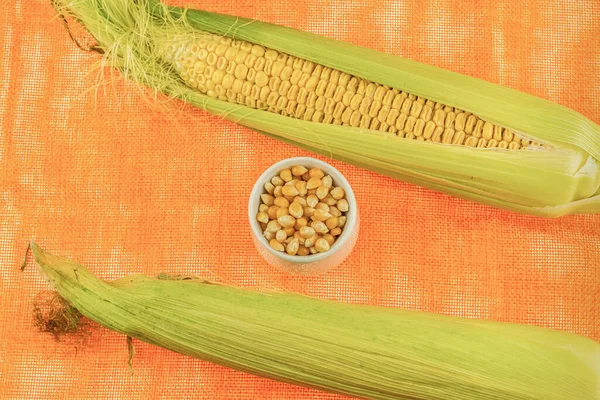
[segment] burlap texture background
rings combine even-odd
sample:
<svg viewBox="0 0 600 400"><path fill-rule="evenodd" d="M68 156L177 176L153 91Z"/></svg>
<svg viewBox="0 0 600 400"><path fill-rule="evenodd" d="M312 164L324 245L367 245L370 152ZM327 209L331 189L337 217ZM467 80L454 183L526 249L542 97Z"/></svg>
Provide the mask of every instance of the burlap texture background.
<svg viewBox="0 0 600 400"><path fill-rule="evenodd" d="M323 276L311 278L290 277L265 264L252 245L246 214L247 197L258 174L281 158L309 154L196 110L184 109L167 115L152 108L131 84L120 82L99 87L93 67L99 56L81 51L71 42L49 4L30 0L2 0L0 19L0 399L338 399L342 397L262 379L168 352L136 341L133 376L128 370L125 338L97 326L84 338L68 338L56 343L51 335L38 332L32 322L32 301L38 292L49 289L30 264L24 274L18 270L28 241L33 238L50 251L76 259L107 280L132 272L194 274L246 287L274 287L347 302L363 303L530 324L574 332L600 341L600 216L576 216L547 220L495 210L382 177L340 162L333 162L348 178L357 194L362 220L359 242L350 258L340 267ZM287 25L443 67L532 93L572 108L600 123L600 4L597 0L363 1L319 0L195 0L190 6Z"/></svg>

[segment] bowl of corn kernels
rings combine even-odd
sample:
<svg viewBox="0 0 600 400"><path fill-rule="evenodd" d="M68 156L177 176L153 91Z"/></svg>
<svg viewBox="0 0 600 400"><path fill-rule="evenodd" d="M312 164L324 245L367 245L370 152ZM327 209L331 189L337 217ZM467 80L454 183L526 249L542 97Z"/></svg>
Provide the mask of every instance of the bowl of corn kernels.
<svg viewBox="0 0 600 400"><path fill-rule="evenodd" d="M250 195L248 211L254 243L261 256L270 264L281 270L298 275L313 275L326 272L342 263L352 251L358 237L359 219L355 196L350 185L344 176L332 166L322 161L308 157L297 157L283 160L273 165L264 172L257 181Z"/></svg>

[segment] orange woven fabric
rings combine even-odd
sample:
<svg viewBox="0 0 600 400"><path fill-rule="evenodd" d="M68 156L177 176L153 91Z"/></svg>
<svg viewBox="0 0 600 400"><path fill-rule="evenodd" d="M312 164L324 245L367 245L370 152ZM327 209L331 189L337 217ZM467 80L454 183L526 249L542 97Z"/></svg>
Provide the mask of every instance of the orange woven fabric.
<svg viewBox="0 0 600 400"><path fill-rule="evenodd" d="M98 88L94 65L100 58L75 47L48 2L12 0L2 5L0 32L0 399L339 399L343 397L258 378L179 355L137 341L132 375L128 369L126 338L99 327L92 327L85 336L58 341L34 328L32 314L34 296L49 288L31 265L23 273L19 269L28 241L34 237L46 250L77 259L105 279L115 279L132 272L194 274L246 287L283 288L323 298L530 324L573 332L600 341L600 216L571 216L552 221L496 210L389 179L340 162L331 162L348 177L357 195L362 218L360 237L354 252L344 264L324 276L308 278L291 277L268 266L253 248L246 213L247 196L260 173L274 162L287 157L310 154L188 107L171 115L156 111L130 83L121 81ZM195 0L190 6L287 25L443 67L532 93L573 108L600 124L600 3L596 0L497 0L366 1L326 0Z"/></svg>

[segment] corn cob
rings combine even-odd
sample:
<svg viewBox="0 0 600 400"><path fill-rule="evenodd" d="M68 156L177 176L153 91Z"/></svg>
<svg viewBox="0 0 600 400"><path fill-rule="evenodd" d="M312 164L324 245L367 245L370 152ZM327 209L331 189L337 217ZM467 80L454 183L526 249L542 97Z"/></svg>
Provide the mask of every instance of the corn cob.
<svg viewBox="0 0 600 400"><path fill-rule="evenodd" d="M381 131L409 139L482 148L525 149L528 145L541 146L511 131L486 121L468 112L356 77L331 68L243 41L236 41L222 36L205 33L187 43L184 38L159 50L186 83L210 97L317 123L333 124Z"/></svg>
<svg viewBox="0 0 600 400"><path fill-rule="evenodd" d="M59 3L59 12L74 15L97 39L106 61L134 81L282 141L399 179L463 198L508 210L547 217L556 217L568 214L600 212L600 127L576 112L538 98L493 84L408 60L283 27L229 16L165 6L152 0L141 0L133 3L122 0L78 0L70 3Z"/></svg>
<svg viewBox="0 0 600 400"><path fill-rule="evenodd" d="M102 282L87 269L73 261L50 255L32 243L33 256L40 272L62 296L85 316L112 330L180 353L254 374L304 386L370 399L475 400L597 400L600 395L600 345L588 339L567 333L527 326L457 318L426 313L345 304L315 299L290 293L258 292L194 280L156 280L140 275L132 275L111 283Z"/></svg>

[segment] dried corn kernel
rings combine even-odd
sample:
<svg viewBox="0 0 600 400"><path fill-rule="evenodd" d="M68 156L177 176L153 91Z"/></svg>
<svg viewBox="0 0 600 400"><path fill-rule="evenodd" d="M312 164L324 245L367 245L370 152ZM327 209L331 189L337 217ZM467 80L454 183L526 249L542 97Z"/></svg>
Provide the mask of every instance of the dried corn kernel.
<svg viewBox="0 0 600 400"><path fill-rule="evenodd" d="M298 231L296 231L293 236L294 238L298 239L299 243L302 245L304 245L305 241L305 238L301 236L300 232Z"/></svg>
<svg viewBox="0 0 600 400"><path fill-rule="evenodd" d="M314 208L310 207L305 207L304 210L304 216L308 217L312 217L314 214Z"/></svg>
<svg viewBox="0 0 600 400"><path fill-rule="evenodd" d="M315 229L309 226L303 226L299 231L301 236L304 238L307 238L312 237L316 234Z"/></svg>
<svg viewBox="0 0 600 400"><path fill-rule="evenodd" d="M325 221L325 223L328 229L331 230L337 227L339 222L338 219L338 217L332 216Z"/></svg>
<svg viewBox="0 0 600 400"><path fill-rule="evenodd" d="M271 248L275 249L274 250L283 252L285 249L284 245L275 239L271 239L269 243Z"/></svg>
<svg viewBox="0 0 600 400"><path fill-rule="evenodd" d="M275 234L274 232L270 232L265 230L263 234L264 237L269 241L275 238Z"/></svg>
<svg viewBox="0 0 600 400"><path fill-rule="evenodd" d="M323 202L320 202L313 208L317 209L324 210L328 212L329 212L330 208L327 204Z"/></svg>
<svg viewBox="0 0 600 400"><path fill-rule="evenodd" d="M278 242L282 243L283 242L287 239L288 235L287 234L284 230L278 230L275 234L275 238Z"/></svg>
<svg viewBox="0 0 600 400"><path fill-rule="evenodd" d="M312 179L311 177L307 183L307 189L310 190L316 189L321 186L322 186L322 180L319 178L317 178L313 177Z"/></svg>
<svg viewBox="0 0 600 400"><path fill-rule="evenodd" d="M295 185L295 186L298 191L300 196L305 196L307 192L307 182L305 181L298 181Z"/></svg>
<svg viewBox="0 0 600 400"><path fill-rule="evenodd" d="M285 182L288 182L292 180L293 178L292 173L290 169L285 169L281 171L279 175L281 179Z"/></svg>
<svg viewBox="0 0 600 400"><path fill-rule="evenodd" d="M278 219L283 216L289 215L289 213L288 208L284 207L280 207L282 208L278 208L276 214L276 218Z"/></svg>
<svg viewBox="0 0 600 400"><path fill-rule="evenodd" d="M288 200L284 197L276 197L274 201L274 205L281 208L285 208L289 207L290 204Z"/></svg>
<svg viewBox="0 0 600 400"><path fill-rule="evenodd" d="M261 199L263 203L269 206L273 205L275 200L274 196L271 195L267 193L261 195Z"/></svg>
<svg viewBox="0 0 600 400"><path fill-rule="evenodd" d="M264 223L268 223L269 221L269 217L267 213L265 212L259 212L256 217L259 222Z"/></svg>
<svg viewBox="0 0 600 400"><path fill-rule="evenodd" d="M304 213L304 209L303 208L299 203L295 202L289 206L289 214L293 216L295 218L300 218L302 217Z"/></svg>
<svg viewBox="0 0 600 400"><path fill-rule="evenodd" d="M316 233L323 234L328 233L329 229L327 227L323 222L319 221L313 221L310 225L314 230Z"/></svg>
<svg viewBox="0 0 600 400"><path fill-rule="evenodd" d="M306 199L308 207L315 208L316 206L319 202L319 198L315 195L309 195Z"/></svg>
<svg viewBox="0 0 600 400"><path fill-rule="evenodd" d="M309 171L308 170L306 167L302 166L293 166L291 170L293 176L298 177L300 177Z"/></svg>
<svg viewBox="0 0 600 400"><path fill-rule="evenodd" d="M321 169L319 168L313 168L309 170L309 176L312 178L322 179L325 175Z"/></svg>
<svg viewBox="0 0 600 400"><path fill-rule="evenodd" d="M322 185L317 188L316 195L318 198L322 200L323 199L329 194L329 188L323 185Z"/></svg>
<svg viewBox="0 0 600 400"><path fill-rule="evenodd" d="M321 238L320 238L315 241L315 249L319 252L325 252L329 250L330 250L330 244L325 239Z"/></svg>
<svg viewBox="0 0 600 400"><path fill-rule="evenodd" d="M308 221L306 218L302 217L296 220L296 223L294 227L296 230L300 230L303 227L308 225Z"/></svg>
<svg viewBox="0 0 600 400"><path fill-rule="evenodd" d="M329 193L328 195L324 197L321 201L329 206L333 206L337 204L337 200L335 200Z"/></svg>
<svg viewBox="0 0 600 400"><path fill-rule="evenodd" d="M342 215L342 213L336 206L332 206L329 208L329 212L335 217L338 217Z"/></svg>
<svg viewBox="0 0 600 400"><path fill-rule="evenodd" d="M343 188L339 187L334 187L336 188L332 189L330 193L332 197L336 200L339 200L345 197L345 192Z"/></svg>
<svg viewBox="0 0 600 400"><path fill-rule="evenodd" d="M299 195L299 191L298 190L295 186L289 185L284 185L282 189L282 194L285 196L295 196Z"/></svg>
<svg viewBox="0 0 600 400"><path fill-rule="evenodd" d="M290 255L296 255L299 249L300 244L298 239L297 238L293 238L288 244L286 247L286 253Z"/></svg>
<svg viewBox="0 0 600 400"><path fill-rule="evenodd" d="M264 187L267 192L267 193L271 194L275 193L274 192L275 185L274 185L270 182L266 182L268 183L265 183Z"/></svg>
<svg viewBox="0 0 600 400"><path fill-rule="evenodd" d="M297 253L297 255L302 256L306 256L310 255L310 252L308 248L303 245L299 245Z"/></svg>
<svg viewBox="0 0 600 400"><path fill-rule="evenodd" d="M331 246L334 244L336 239L335 238L332 234L329 233L322 236L322 238L327 241L330 247Z"/></svg>
<svg viewBox="0 0 600 400"><path fill-rule="evenodd" d="M281 229L282 227L282 225L276 220L271 220L267 225L267 229L264 231L274 233Z"/></svg>
<svg viewBox="0 0 600 400"><path fill-rule="evenodd" d="M296 224L296 219L293 217L289 215L286 215L279 217L277 220L281 226L285 228L292 227Z"/></svg>
<svg viewBox="0 0 600 400"><path fill-rule="evenodd" d="M315 209L314 215L313 215L312 219L316 221L320 221L322 222L332 217L332 216L328 211L321 209Z"/></svg>
<svg viewBox="0 0 600 400"><path fill-rule="evenodd" d="M343 230L339 227L338 227L331 230L330 233L332 236L336 237L340 235L341 235L342 231Z"/></svg>
<svg viewBox="0 0 600 400"><path fill-rule="evenodd" d="M261 195L261 203L256 218L261 227L264 237L269 241L269 245L278 251L284 251L290 255L305 255L328 251L341 233L347 218L345 214L349 208L343 188L334 185L333 179L319 168L308 169L301 166L294 166L288 169L281 170L279 174L264 184L265 193ZM320 250L316 250L318 241ZM362 89L368 92L373 89Z"/></svg>
<svg viewBox="0 0 600 400"><path fill-rule="evenodd" d="M308 206L307 199L299 195L300 196L296 196L293 200L293 202L295 202L299 204L303 207L304 207Z"/></svg>

